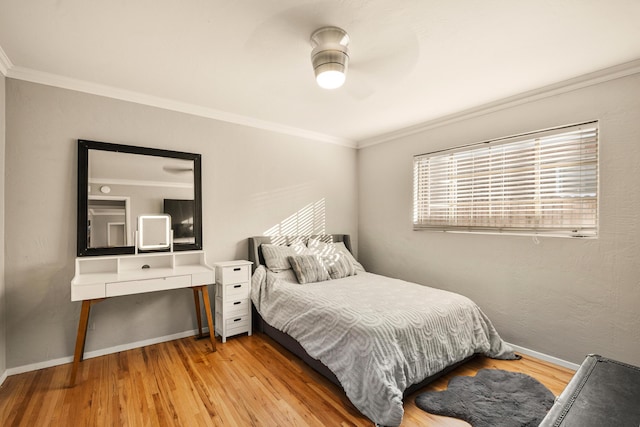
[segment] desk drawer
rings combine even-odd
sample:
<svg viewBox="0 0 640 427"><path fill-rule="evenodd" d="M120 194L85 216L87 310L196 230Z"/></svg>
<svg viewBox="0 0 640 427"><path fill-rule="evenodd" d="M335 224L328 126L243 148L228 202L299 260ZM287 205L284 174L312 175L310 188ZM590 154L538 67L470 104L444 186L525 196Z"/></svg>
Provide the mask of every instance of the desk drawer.
<svg viewBox="0 0 640 427"><path fill-rule="evenodd" d="M156 291L181 288L191 286L191 275L184 275L180 276L174 276L162 278L158 278L138 280L106 283L106 297L110 297L124 295L142 293Z"/></svg>
<svg viewBox="0 0 640 427"><path fill-rule="evenodd" d="M244 265L240 266L231 266L222 268L221 275L219 279L220 282L226 284L245 282L249 280L249 265Z"/></svg>

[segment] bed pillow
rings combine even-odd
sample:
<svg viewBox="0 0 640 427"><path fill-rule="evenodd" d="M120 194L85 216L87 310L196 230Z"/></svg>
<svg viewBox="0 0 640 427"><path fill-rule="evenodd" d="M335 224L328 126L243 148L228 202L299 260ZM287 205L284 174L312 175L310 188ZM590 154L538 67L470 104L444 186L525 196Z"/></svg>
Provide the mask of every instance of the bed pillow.
<svg viewBox="0 0 640 427"><path fill-rule="evenodd" d="M331 279L337 279L346 277L351 276L356 274L355 268L352 262L342 253L338 253L327 257L323 257L323 261L327 269Z"/></svg>
<svg viewBox="0 0 640 427"><path fill-rule="evenodd" d="M268 269L274 272L279 272L293 268L289 262L288 257L298 255L307 254L311 253L303 242L298 241L293 243L289 246L269 244L261 244L261 248L265 263Z"/></svg>
<svg viewBox="0 0 640 427"><path fill-rule="evenodd" d="M356 274L359 272L365 272L364 267L357 261L346 247L344 242L327 243L313 238L308 240L308 250L312 253L324 257L329 257L338 255L343 256L349 260L355 269Z"/></svg>
<svg viewBox="0 0 640 427"><path fill-rule="evenodd" d="M288 258L289 263L292 267L297 279L300 284L312 283L329 280L330 276L321 258L315 255L295 255Z"/></svg>

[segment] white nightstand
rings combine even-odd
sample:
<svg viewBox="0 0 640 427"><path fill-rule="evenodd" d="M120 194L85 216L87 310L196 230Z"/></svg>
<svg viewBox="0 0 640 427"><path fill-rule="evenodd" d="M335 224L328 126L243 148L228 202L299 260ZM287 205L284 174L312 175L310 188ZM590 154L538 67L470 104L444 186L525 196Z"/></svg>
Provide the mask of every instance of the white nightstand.
<svg viewBox="0 0 640 427"><path fill-rule="evenodd" d="M250 286L251 282L251 268L252 262L243 260L214 263L216 274L215 309L215 333L221 336L221 341L225 343L227 337L247 332L249 336L252 334L251 315Z"/></svg>

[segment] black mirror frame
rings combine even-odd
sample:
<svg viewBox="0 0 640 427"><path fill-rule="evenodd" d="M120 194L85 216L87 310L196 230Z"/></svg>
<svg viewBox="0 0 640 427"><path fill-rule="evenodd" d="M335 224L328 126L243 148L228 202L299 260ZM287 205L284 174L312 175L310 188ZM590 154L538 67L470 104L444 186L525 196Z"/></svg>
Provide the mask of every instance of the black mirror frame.
<svg viewBox="0 0 640 427"><path fill-rule="evenodd" d="M190 160L194 161L194 203L195 207L194 218L194 225L195 243L182 243L173 245L173 251L202 250L202 198L201 175L201 155L198 154L109 143L78 139L78 146L77 219L77 257L92 256L135 254L135 246L127 246L104 248L87 248L88 234L88 156L89 150L97 150L117 152Z"/></svg>

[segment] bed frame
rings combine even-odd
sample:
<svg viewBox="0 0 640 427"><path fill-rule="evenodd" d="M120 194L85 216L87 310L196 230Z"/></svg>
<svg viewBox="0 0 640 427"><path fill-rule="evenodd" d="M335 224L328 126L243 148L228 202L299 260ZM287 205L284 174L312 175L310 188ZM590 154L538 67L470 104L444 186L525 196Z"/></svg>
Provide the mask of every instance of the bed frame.
<svg viewBox="0 0 640 427"><path fill-rule="evenodd" d="M294 338L268 324L260 315L252 304L253 329L265 334L301 359L312 368L335 384L342 388L341 384L335 375L328 367L318 360L310 356ZM253 270L265 263L260 246L262 244L272 244L287 245L297 240L313 238L328 242L343 242L348 250L352 252L350 236L345 234L331 234L329 235L297 236L263 236L249 237L248 242L249 260L253 262ZM475 357L474 355L448 367L416 384L409 386L403 393L405 397L420 389Z"/></svg>

